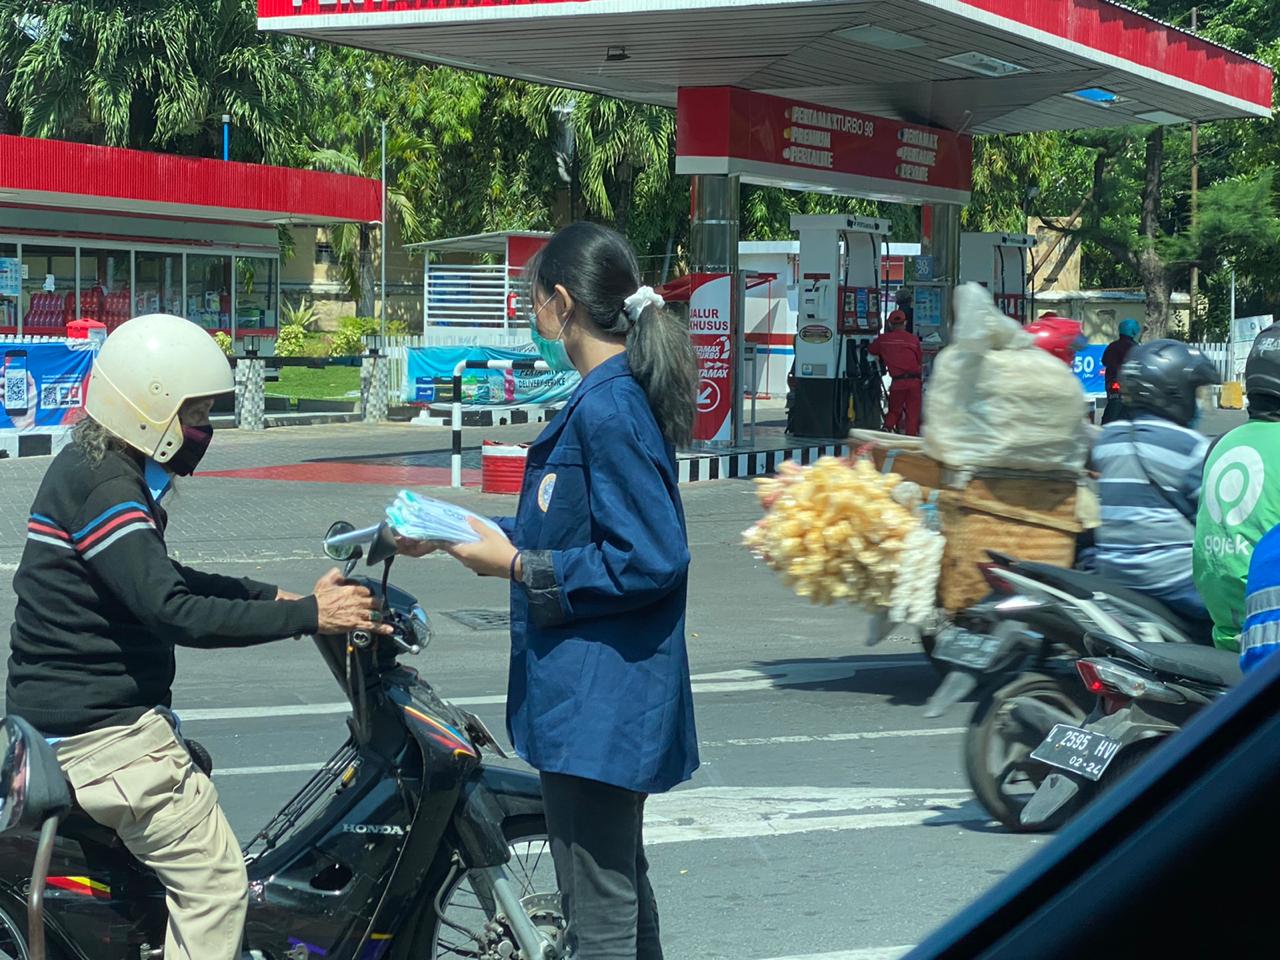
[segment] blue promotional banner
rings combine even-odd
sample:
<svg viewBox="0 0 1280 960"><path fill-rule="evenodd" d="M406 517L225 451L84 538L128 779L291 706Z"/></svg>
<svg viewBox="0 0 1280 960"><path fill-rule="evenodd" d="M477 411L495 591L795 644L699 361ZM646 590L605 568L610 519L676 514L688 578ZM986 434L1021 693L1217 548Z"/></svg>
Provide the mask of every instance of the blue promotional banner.
<svg viewBox="0 0 1280 960"><path fill-rule="evenodd" d="M465 371L462 380L462 401L468 405L485 406L536 405L545 406L567 401L581 380L576 372L533 372L478 369ZM524 351L484 346L451 347L439 346L409 349L403 398L406 402L427 404L453 402L453 373L458 363L463 361L522 360L536 359L536 354Z"/></svg>
<svg viewBox="0 0 1280 960"><path fill-rule="evenodd" d="M83 411L85 394L95 352L93 342L86 340L69 343L60 341L38 342L0 342L0 355L3 365L4 403L0 415L0 431L24 431L46 428L69 427L79 420Z"/></svg>
<svg viewBox="0 0 1280 960"><path fill-rule="evenodd" d="M1087 397L1102 397L1106 395L1105 374L1102 359L1106 344L1091 344L1076 353L1073 370L1080 381Z"/></svg>

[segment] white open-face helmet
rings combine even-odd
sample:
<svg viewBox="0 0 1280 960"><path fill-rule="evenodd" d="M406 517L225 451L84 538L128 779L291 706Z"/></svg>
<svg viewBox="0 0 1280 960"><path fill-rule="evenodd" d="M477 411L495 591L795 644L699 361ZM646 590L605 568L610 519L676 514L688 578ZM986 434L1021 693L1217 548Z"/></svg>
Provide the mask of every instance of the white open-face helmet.
<svg viewBox="0 0 1280 960"><path fill-rule="evenodd" d="M183 318L161 313L132 318L111 332L94 362L86 402L86 413L117 438L160 463L167 463L183 444L183 433L178 414L185 401L235 392L234 375L225 354L206 330Z"/></svg>

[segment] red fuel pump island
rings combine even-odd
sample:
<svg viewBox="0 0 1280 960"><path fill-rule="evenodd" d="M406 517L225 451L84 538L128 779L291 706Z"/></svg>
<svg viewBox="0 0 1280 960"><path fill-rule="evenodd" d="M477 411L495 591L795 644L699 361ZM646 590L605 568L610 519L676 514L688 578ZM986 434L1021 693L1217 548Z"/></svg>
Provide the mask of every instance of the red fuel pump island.
<svg viewBox="0 0 1280 960"><path fill-rule="evenodd" d="M691 267L699 277L700 308L720 313L694 336L727 338L729 357L713 344L704 345L717 390L727 378L731 417L721 417L715 390L706 393L717 423L712 439L732 446L740 439L741 365L732 347L743 342L738 197L741 181L922 205L922 271L915 277L917 333L931 326L944 338L950 321L950 289L966 278L984 283L1009 315L1027 319L1025 254L1031 238L991 234L961 237L958 213L969 197L973 135L1271 116L1273 75L1265 65L1108 0L259 0L259 27L469 69L677 108L677 172L692 176ZM880 325L880 272L871 268L888 233L875 222L843 217L848 223L795 223L801 242L796 357L801 422L794 432L841 437L852 408L839 383Z"/></svg>

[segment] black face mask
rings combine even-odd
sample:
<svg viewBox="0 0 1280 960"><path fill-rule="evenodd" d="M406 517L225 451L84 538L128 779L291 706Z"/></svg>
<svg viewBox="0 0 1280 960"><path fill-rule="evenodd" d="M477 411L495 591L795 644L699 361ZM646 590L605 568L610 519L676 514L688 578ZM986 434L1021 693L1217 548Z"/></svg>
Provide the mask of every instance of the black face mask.
<svg viewBox="0 0 1280 960"><path fill-rule="evenodd" d="M188 476L192 474L205 454L211 442L214 432L212 426L183 426L183 443L167 464L168 469L173 473L180 476Z"/></svg>

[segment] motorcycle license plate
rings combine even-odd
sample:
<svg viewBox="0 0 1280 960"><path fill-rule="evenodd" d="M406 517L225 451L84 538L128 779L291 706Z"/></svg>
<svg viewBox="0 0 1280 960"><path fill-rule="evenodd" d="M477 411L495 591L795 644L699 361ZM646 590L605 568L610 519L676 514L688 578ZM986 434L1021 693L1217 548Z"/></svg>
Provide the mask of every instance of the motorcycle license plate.
<svg viewBox="0 0 1280 960"><path fill-rule="evenodd" d="M995 662L1004 645L1004 639L1000 637L976 633L959 628L948 628L939 633L936 639L932 655L934 659L975 670L986 670Z"/></svg>
<svg viewBox="0 0 1280 960"><path fill-rule="evenodd" d="M1067 725L1056 724L1049 735L1031 754L1032 758L1093 781L1099 780L1122 745L1120 742L1094 732Z"/></svg>

